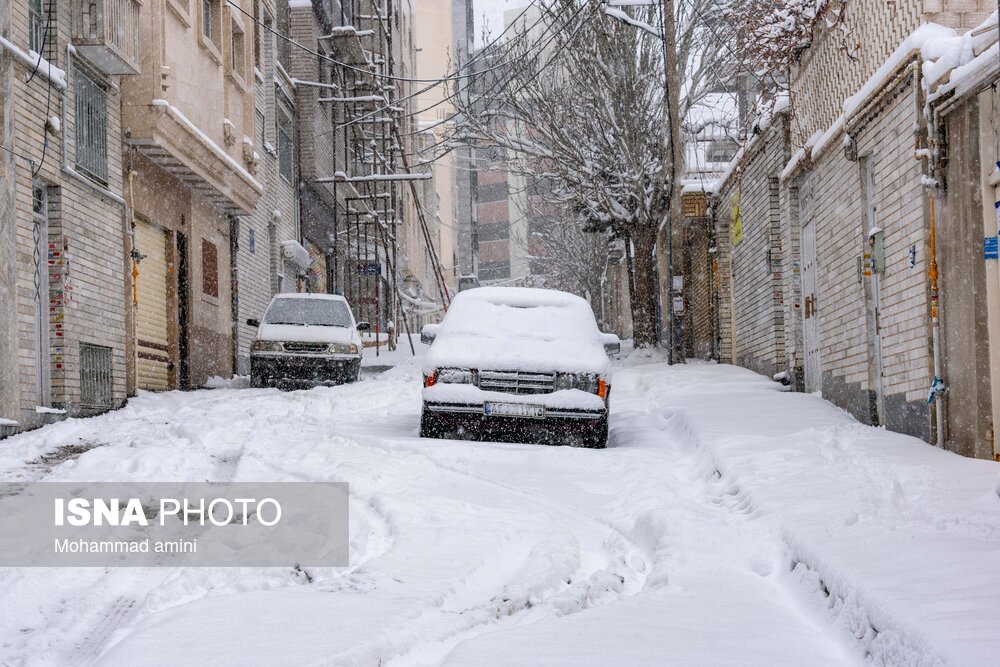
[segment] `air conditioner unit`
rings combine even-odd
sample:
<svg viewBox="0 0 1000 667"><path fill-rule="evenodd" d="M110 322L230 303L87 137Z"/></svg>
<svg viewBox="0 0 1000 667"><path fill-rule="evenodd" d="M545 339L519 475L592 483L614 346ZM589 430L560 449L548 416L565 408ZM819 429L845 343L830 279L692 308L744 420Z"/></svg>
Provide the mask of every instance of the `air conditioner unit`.
<svg viewBox="0 0 1000 667"><path fill-rule="evenodd" d="M301 244L296 241L290 240L281 243L283 259L293 264L300 270L306 270L310 265L312 260L307 250Z"/></svg>

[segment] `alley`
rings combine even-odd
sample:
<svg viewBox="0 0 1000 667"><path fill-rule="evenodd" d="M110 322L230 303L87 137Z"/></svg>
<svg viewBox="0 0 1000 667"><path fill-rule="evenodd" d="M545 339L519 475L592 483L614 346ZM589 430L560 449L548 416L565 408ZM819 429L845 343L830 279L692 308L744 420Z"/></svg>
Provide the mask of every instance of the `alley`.
<svg viewBox="0 0 1000 667"><path fill-rule="evenodd" d="M674 369L653 360L635 360L616 370L610 446L607 450L422 440L415 437L419 411L419 373L413 360L354 385L297 392L226 388L190 393L143 394L122 410L89 420L70 420L10 439L0 456L1 481L60 480L350 481L351 499L351 567L344 569L6 569L0 575L6 601L0 613L0 664L46 664L472 664L616 664L627 653L629 664L695 664L820 665L859 664L867 654L889 664L987 664L998 649L985 612L997 592L976 596L985 580L937 567L962 550L963 572L987 573L1000 548L1000 511L996 465L940 452L915 440L860 425L816 396L779 393L780 386L743 370L700 363Z"/></svg>

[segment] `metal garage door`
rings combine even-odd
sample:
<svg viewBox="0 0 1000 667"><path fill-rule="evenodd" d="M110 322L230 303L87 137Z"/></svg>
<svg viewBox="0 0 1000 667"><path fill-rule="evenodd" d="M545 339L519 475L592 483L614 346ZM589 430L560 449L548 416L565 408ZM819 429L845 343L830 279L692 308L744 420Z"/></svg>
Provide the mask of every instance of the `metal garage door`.
<svg viewBox="0 0 1000 667"><path fill-rule="evenodd" d="M139 388L150 390L169 390L169 362L167 298L166 238L163 230L152 224L142 221L136 221L136 242L139 252L144 256L139 263L138 287L137 328L138 347L137 380Z"/></svg>

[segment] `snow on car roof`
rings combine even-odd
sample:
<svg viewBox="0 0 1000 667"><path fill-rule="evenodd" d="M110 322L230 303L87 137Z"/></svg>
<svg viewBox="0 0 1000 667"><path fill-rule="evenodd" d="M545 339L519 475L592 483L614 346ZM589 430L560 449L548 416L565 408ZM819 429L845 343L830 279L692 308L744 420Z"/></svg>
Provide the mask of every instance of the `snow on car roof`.
<svg viewBox="0 0 1000 667"><path fill-rule="evenodd" d="M504 287L484 287L462 292L455 297L443 322L437 332L435 341L425 358L425 371L446 367L456 367L501 370L524 370L607 373L608 361L592 309L586 300L568 293L544 289Z"/></svg>
<svg viewBox="0 0 1000 667"><path fill-rule="evenodd" d="M345 297L339 295L323 293L279 293L273 298L278 299L292 298L309 299L316 299L331 300L346 301Z"/></svg>

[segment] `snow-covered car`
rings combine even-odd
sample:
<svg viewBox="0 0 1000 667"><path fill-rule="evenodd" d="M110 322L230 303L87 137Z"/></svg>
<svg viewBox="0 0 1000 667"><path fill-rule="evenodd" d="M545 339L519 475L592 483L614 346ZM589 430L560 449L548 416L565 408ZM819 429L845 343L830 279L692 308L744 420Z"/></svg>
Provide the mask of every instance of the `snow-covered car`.
<svg viewBox="0 0 1000 667"><path fill-rule="evenodd" d="M272 386L312 386L337 384L356 381L359 377L363 344L359 332L370 328L367 322L357 323L346 299L339 295L289 293L276 295L269 305L261 321L250 319L247 324L258 327L257 336L251 347L251 385L255 387Z"/></svg>
<svg viewBox="0 0 1000 667"><path fill-rule="evenodd" d="M617 336L600 332L588 301L571 294L545 289L486 287L458 293L441 324L424 326L421 341L431 344L423 362L423 402L420 436L436 438L454 436L475 439L526 441L603 448L607 442L610 386L610 356L621 348Z"/></svg>

